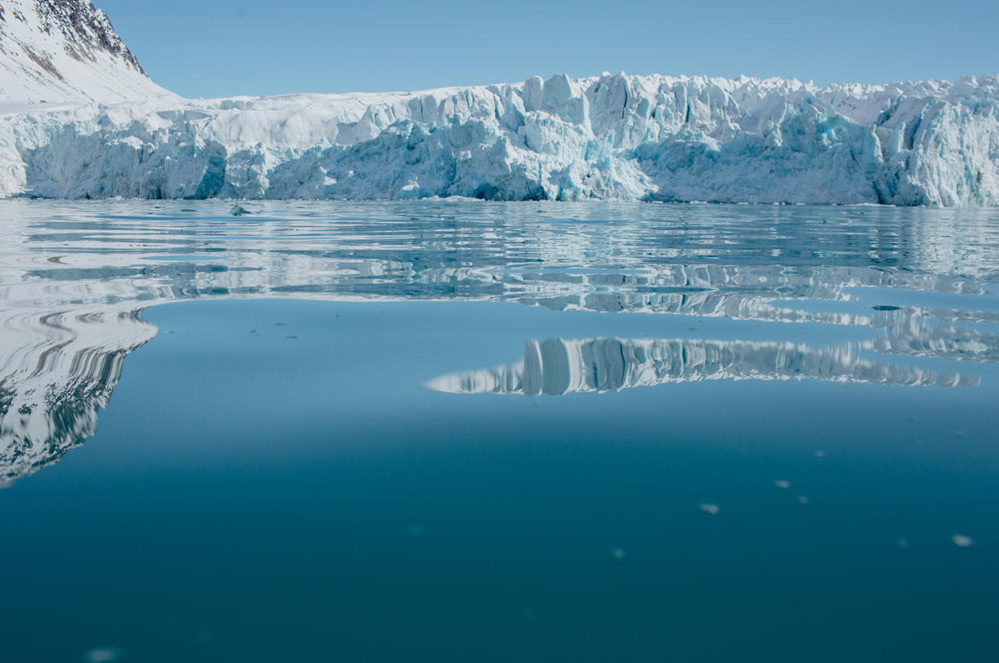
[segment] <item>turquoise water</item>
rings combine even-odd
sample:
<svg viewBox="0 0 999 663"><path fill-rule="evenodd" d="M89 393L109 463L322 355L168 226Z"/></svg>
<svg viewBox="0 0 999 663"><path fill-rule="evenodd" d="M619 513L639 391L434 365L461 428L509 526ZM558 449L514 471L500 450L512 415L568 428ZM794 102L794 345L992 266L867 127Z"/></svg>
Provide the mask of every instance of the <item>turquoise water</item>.
<svg viewBox="0 0 999 663"><path fill-rule="evenodd" d="M68 204L13 202L0 207L0 483L0 661L774 661L993 660L999 604L999 412L999 212L877 208L439 203L381 204L259 204L237 219L224 204Z"/></svg>

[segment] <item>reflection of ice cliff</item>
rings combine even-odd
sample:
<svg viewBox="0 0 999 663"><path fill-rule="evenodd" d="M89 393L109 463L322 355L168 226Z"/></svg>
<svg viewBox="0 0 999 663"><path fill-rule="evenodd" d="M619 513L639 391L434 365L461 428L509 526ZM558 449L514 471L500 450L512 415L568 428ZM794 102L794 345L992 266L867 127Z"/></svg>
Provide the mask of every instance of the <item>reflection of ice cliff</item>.
<svg viewBox="0 0 999 663"><path fill-rule="evenodd" d="M298 298L316 300L514 302L553 309L660 314L799 324L794 326L806 338L819 325L867 327L872 354L977 362L999 362L995 297L987 293L999 282L999 227L994 212L849 208L737 208L708 206L411 203L375 206L300 203L247 204L254 214L230 216L231 203L0 203L0 479L6 482L56 460L93 431L97 410L107 403L126 355L156 331L136 317L144 308L187 299ZM799 346L767 346L813 374L891 384L920 383L916 370L865 364L856 350L791 350ZM790 376L742 346L743 363L732 363L725 369L750 376L750 356L761 373ZM872 311L872 303L897 303L889 300L908 291L909 301L935 301L932 310L899 302L902 309L890 313ZM633 364L627 376L666 370ZM862 301L863 293L884 292L889 301Z"/></svg>
<svg viewBox="0 0 999 663"><path fill-rule="evenodd" d="M86 310L36 312L0 310L0 479L0 487L59 460L67 450L80 444L95 431L98 409L106 406L120 377L124 358L155 336L155 328L139 319L137 312L126 306Z"/></svg>
<svg viewBox="0 0 999 663"><path fill-rule="evenodd" d="M549 339L542 342L531 340L526 343L524 361L511 365L442 376L427 383L431 389L449 393L543 394L560 395L571 393L616 391L632 387L709 380L815 380L907 386L972 386L978 383L975 377L939 374L921 369L861 359L855 346L816 349L794 344L727 341L642 339Z"/></svg>

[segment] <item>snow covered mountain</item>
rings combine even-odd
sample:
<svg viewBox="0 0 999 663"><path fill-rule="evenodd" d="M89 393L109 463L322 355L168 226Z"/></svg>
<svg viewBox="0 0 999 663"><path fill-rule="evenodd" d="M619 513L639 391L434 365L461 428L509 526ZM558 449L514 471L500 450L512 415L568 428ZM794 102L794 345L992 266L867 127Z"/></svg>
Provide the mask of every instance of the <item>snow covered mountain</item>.
<svg viewBox="0 0 999 663"><path fill-rule="evenodd" d="M459 196L504 200L620 200L988 206L999 205L999 76L966 77L956 82L821 86L777 79L605 75L585 79L534 77L522 83L387 94L298 95L185 101L168 95L146 78L103 15L86 0L3 0L4 66L10 70L15 44L30 44L18 61L37 76L4 76L10 99L34 100L55 97L101 101L39 110L0 113L0 195L62 198L211 198L400 199ZM121 99L135 103L103 105Z"/></svg>
<svg viewBox="0 0 999 663"><path fill-rule="evenodd" d="M0 102L3 106L71 101L117 102L174 96L152 82L133 55L115 32L106 14L87 0L1 0L0 5Z"/></svg>

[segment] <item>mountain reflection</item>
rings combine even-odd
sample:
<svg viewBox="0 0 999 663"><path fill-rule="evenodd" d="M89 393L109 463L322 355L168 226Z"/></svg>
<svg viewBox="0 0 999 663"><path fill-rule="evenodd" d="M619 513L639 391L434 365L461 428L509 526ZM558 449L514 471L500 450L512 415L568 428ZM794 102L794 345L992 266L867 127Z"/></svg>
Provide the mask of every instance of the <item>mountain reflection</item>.
<svg viewBox="0 0 999 663"><path fill-rule="evenodd" d="M138 316L149 307L179 300L266 298L342 301L471 301L512 302L559 311L625 312L792 324L807 338L809 329L867 328L871 336L865 343L813 349L804 345L686 340L553 340L529 343L523 362L511 366L440 377L431 384L440 391L535 394L617 390L639 385L714 379L813 379L913 386L974 384L976 379L883 362L875 358L994 363L999 361L995 284L999 282L999 225L990 211L648 205L419 203L393 204L248 203L253 214L232 218L224 204L105 202L99 204L4 201L0 203L0 483L9 483L55 461L95 431L98 410L107 405L127 356L157 333ZM872 304L893 304L893 294L934 293L933 307L903 306L890 313L873 311ZM860 301L874 292L890 301Z"/></svg>
<svg viewBox="0 0 999 663"><path fill-rule="evenodd" d="M562 395L571 393L616 391L634 387L711 380L814 380L906 386L976 386L977 377L942 373L862 359L856 346L815 349L790 343L691 340L687 339L591 339L581 340L554 338L543 341L531 340L526 343L523 361L510 365L441 376L426 383L430 389L448 393L479 393L539 395Z"/></svg>
<svg viewBox="0 0 999 663"><path fill-rule="evenodd" d="M22 311L0 311L0 480L0 488L57 461L70 449L80 444L95 432L98 410L107 405L120 377L124 360L133 351L153 338L157 329L139 318L138 312L126 306L99 310L51 311L40 314Z"/></svg>

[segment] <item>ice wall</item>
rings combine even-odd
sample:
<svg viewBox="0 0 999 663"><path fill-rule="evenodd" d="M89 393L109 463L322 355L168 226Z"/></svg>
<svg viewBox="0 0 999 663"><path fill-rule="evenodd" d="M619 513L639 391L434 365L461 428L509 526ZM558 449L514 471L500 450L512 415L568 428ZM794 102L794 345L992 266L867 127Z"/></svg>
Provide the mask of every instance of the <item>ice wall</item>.
<svg viewBox="0 0 999 663"><path fill-rule="evenodd" d="M111 106L87 105L53 111L8 114L0 120L0 194L60 198L211 198L398 199L457 196L504 200L571 200L600 199L732 202L993 206L999 204L999 76L970 77L954 82L925 82L875 86L843 85L822 88L792 80L608 75L586 79L532 78L524 83L380 95L314 95L186 101L164 99Z"/></svg>

